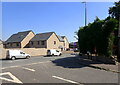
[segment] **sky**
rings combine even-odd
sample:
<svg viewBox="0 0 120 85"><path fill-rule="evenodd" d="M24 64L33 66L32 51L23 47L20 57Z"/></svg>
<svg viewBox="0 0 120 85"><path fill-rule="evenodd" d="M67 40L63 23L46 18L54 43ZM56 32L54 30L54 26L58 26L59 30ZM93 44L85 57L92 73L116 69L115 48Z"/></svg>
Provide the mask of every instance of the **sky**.
<svg viewBox="0 0 120 85"><path fill-rule="evenodd" d="M2 5L2 40L4 41L8 39L12 34L19 32L31 30L36 34L38 33L51 32L55 32L57 35L66 36L69 42L73 42L77 41L74 37L75 33L73 32L78 31L79 27L84 26L85 8L85 4L80 2L3 2ZM114 6L114 2L87 2L87 24L93 22L96 17L96 16L101 19L105 19L109 14L108 13L109 6L110 7Z"/></svg>

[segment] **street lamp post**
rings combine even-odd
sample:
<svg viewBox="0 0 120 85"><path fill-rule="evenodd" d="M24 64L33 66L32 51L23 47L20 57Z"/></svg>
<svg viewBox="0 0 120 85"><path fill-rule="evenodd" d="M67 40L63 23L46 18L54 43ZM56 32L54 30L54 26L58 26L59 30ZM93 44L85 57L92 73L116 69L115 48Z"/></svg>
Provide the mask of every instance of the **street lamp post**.
<svg viewBox="0 0 120 85"><path fill-rule="evenodd" d="M81 2L84 3L85 3L85 26L87 26L87 11L86 2Z"/></svg>

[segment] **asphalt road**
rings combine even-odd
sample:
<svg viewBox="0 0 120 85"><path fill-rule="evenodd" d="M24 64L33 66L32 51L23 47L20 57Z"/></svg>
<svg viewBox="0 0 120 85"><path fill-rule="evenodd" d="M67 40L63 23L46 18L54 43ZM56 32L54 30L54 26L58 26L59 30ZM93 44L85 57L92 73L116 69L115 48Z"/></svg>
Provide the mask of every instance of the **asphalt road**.
<svg viewBox="0 0 120 85"><path fill-rule="evenodd" d="M14 60L2 60L2 73L0 73L0 75L3 77L0 77L0 80L2 80L2 83L71 83L84 85L86 83L118 83L118 75L117 73L109 72L102 70L92 68L81 65L79 63L75 62L76 60L75 55L61 55L63 56L58 56L48 57L40 56L32 57L29 59L19 59L12 61Z"/></svg>

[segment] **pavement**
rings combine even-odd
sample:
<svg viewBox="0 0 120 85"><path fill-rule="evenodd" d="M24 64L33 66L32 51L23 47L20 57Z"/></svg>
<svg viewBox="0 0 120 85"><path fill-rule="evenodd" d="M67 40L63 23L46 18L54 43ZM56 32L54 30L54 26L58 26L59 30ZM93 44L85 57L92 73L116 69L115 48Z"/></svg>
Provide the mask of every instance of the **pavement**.
<svg viewBox="0 0 120 85"><path fill-rule="evenodd" d="M118 70L120 63L118 65L110 64L105 64L101 62L96 61L84 58L82 55L82 57L80 56L78 54L76 58L78 59L78 63L91 67L103 70L110 71L118 73L120 73L120 69L119 68Z"/></svg>
<svg viewBox="0 0 120 85"><path fill-rule="evenodd" d="M93 68L86 65L84 65L80 63L78 63L79 61L79 57L75 55L72 55L68 54L66 55L49 57L39 56L29 58L31 59L26 59L8 60L1 60L2 62L2 71L0 74L0 80L2 80L3 85L15 85L12 83L18 83L22 84L29 83L40 84L44 83L50 85L50 83L56 85L60 84L67 85L65 84L82 85L98 85L96 84L107 85L105 84L110 85L117 84L119 79L118 77L118 73Z"/></svg>

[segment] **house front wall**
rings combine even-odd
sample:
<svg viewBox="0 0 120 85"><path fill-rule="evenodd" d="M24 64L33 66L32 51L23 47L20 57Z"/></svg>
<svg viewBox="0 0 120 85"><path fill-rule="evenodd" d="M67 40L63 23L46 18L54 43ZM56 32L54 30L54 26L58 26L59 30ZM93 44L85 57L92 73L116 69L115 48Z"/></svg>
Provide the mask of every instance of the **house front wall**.
<svg viewBox="0 0 120 85"><path fill-rule="evenodd" d="M64 46L64 42L59 42L59 44L58 48L62 50L63 51L65 47ZM62 47L62 48L61 49L61 47Z"/></svg>
<svg viewBox="0 0 120 85"><path fill-rule="evenodd" d="M29 34L25 37L21 43L21 48L24 48L34 36L35 36L33 32L31 32L33 31L29 32Z"/></svg>
<svg viewBox="0 0 120 85"><path fill-rule="evenodd" d="M20 48L21 46L21 44L16 42L17 43L9 43L4 45L4 48Z"/></svg>
<svg viewBox="0 0 120 85"><path fill-rule="evenodd" d="M3 45L1 40L0 43L0 48L3 48Z"/></svg>
<svg viewBox="0 0 120 85"><path fill-rule="evenodd" d="M47 48L47 42L45 41L30 41L29 46L32 48ZM44 42L44 45L41 43Z"/></svg>
<svg viewBox="0 0 120 85"><path fill-rule="evenodd" d="M59 49L60 44L62 47L63 45L59 40L55 34L54 32L49 38L47 41L47 49ZM56 41L56 45L55 43Z"/></svg>
<svg viewBox="0 0 120 85"><path fill-rule="evenodd" d="M64 50L67 50L65 49L69 48L69 43L66 37L64 39Z"/></svg>

